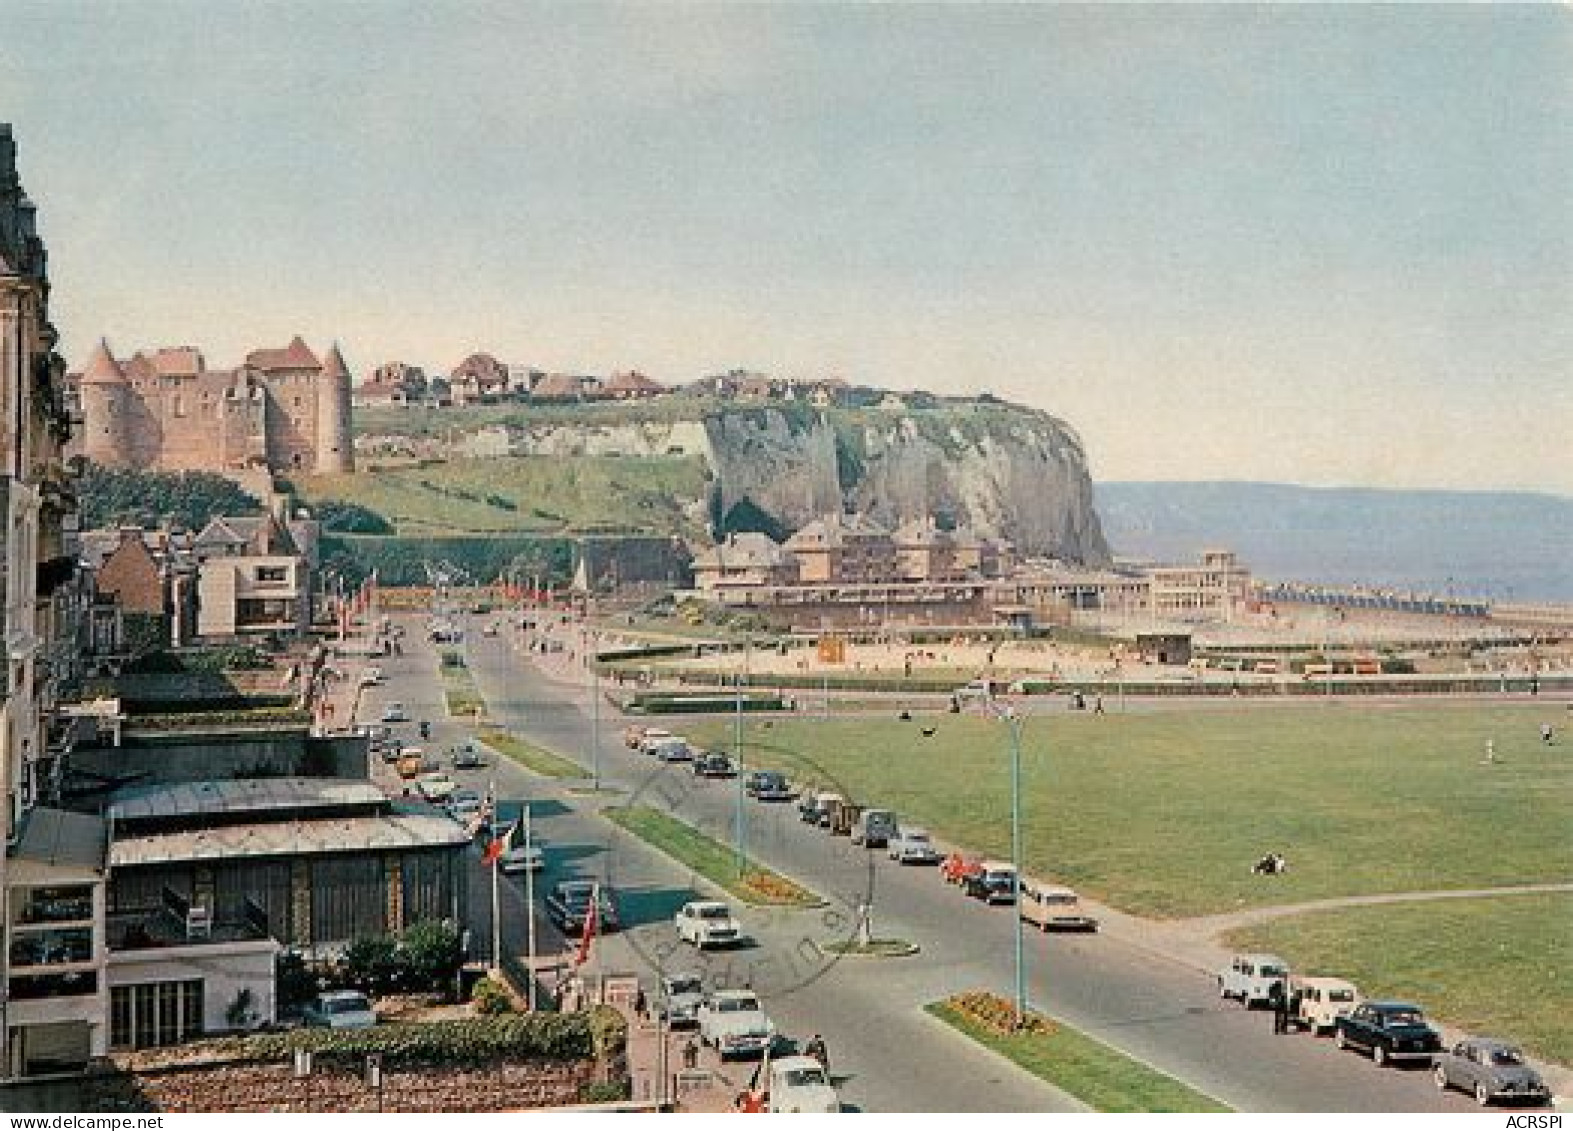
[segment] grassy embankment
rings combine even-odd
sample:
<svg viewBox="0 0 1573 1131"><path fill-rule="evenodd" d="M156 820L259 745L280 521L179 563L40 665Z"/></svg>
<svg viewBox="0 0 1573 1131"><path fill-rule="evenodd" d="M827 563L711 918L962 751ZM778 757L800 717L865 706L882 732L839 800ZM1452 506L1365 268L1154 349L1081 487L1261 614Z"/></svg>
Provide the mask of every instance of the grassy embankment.
<svg viewBox="0 0 1573 1131"><path fill-rule="evenodd" d="M1097 1112L1228 1112L1230 1108L1174 1079L1060 1022L1053 1022L1050 1031L1037 1033L1006 1033L979 1023L947 1001L930 1004L925 1010L973 1040L1016 1063L1021 1068L1082 1101Z"/></svg>
<svg viewBox="0 0 1573 1131"><path fill-rule="evenodd" d="M299 478L294 482L307 506L330 498L367 507L392 523L400 535L536 533L602 530L692 532L694 522L682 504L705 497L704 466L698 457L563 457L458 459L438 464Z"/></svg>
<svg viewBox="0 0 1573 1131"><path fill-rule="evenodd" d="M1411 704L1330 702L1209 711L1169 710L1100 717L1064 714L1027 719L1023 731L1025 857L1030 872L1056 877L1127 911L1158 917L1189 916L1352 895L1568 882L1573 876L1573 763L1565 747L1540 744L1543 705L1466 702ZM1411 995L1445 1019L1521 1039L1544 1055L1567 1061L1565 972L1573 967L1569 898L1524 896L1355 909L1286 918L1240 936L1325 973L1350 975L1370 993ZM833 782L856 797L889 805L948 839L989 855L1009 852L1009 733L1004 723L942 715L932 738L895 719L747 721L745 764L783 768L802 782ZM1289 856L1291 872L1270 879L1249 874L1251 861L1274 849ZM684 728L696 742L729 741L729 720L704 720ZM1497 763L1481 764L1487 738L1494 739Z"/></svg>
<svg viewBox="0 0 1573 1131"><path fill-rule="evenodd" d="M483 729L476 734L479 740L532 772L543 776L567 779L580 779L588 776L588 771L580 765L506 731L497 729Z"/></svg>
<svg viewBox="0 0 1573 1131"><path fill-rule="evenodd" d="M695 873L709 880L743 902L760 905L817 906L825 901L800 885L768 869L751 865L742 877L738 875L733 849L715 840L689 825L649 806L634 805L603 810L603 814L620 827L646 841Z"/></svg>

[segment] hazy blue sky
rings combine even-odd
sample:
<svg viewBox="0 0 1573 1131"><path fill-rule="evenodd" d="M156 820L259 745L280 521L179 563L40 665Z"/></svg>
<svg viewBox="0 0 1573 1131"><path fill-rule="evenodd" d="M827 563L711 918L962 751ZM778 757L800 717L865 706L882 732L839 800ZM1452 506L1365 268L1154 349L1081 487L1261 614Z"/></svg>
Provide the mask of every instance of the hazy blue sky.
<svg viewBox="0 0 1573 1131"><path fill-rule="evenodd" d="M299 332L317 346L337 336L357 373L395 357L446 369L473 348L549 368L601 372L632 365L671 381L737 366L947 391L989 390L1051 410L1078 428L1096 478L1253 478L1323 484L1573 489L1573 13L1553 7L1289 8L291 3L0 3L0 118L13 121L52 257L56 319L74 361L103 333L117 349L194 342L218 365Z"/></svg>

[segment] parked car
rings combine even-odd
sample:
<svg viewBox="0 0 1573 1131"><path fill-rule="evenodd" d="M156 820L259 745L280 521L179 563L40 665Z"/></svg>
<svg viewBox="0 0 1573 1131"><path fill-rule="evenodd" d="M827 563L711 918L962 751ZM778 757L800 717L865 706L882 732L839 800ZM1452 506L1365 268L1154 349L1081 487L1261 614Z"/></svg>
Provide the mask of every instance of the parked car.
<svg viewBox="0 0 1573 1131"><path fill-rule="evenodd" d="M977 858L963 856L959 853L953 853L943 860L940 870L941 878L948 884L964 885L967 879L981 871L982 861Z"/></svg>
<svg viewBox="0 0 1573 1131"><path fill-rule="evenodd" d="M840 1113L841 1106L836 1092L823 1065L817 1060L806 1056L794 1055L772 1060L768 1066L766 1109L771 1113Z"/></svg>
<svg viewBox="0 0 1573 1131"><path fill-rule="evenodd" d="M740 924L725 903L718 901L692 901L683 905L676 914L674 922L679 939L702 950L708 946L725 946L737 944L745 938Z"/></svg>
<svg viewBox="0 0 1573 1131"><path fill-rule="evenodd" d="M966 877L963 883L964 894L990 904L1013 904L1016 900L1017 876L1016 869L1010 864L997 861L985 861L977 872Z"/></svg>
<svg viewBox="0 0 1573 1131"><path fill-rule="evenodd" d="M359 686L364 687L376 686L384 682L384 676L382 670L377 667L369 667L362 671L359 678Z"/></svg>
<svg viewBox="0 0 1573 1131"><path fill-rule="evenodd" d="M452 762L455 769L473 769L484 768L485 762L478 744L473 740L469 740L454 748Z"/></svg>
<svg viewBox="0 0 1573 1131"><path fill-rule="evenodd" d="M1338 1018L1352 1011L1361 999L1358 989L1353 983L1337 978L1296 976L1290 979L1290 996L1292 1001L1298 994L1299 1002L1298 1016L1291 1020L1316 1035L1330 1034L1336 1030Z"/></svg>
<svg viewBox="0 0 1573 1131"><path fill-rule="evenodd" d="M619 929L615 907L606 889L590 881L574 880L558 883L544 901L545 911L550 921L566 934L573 934L583 930L593 894L599 892L597 904L598 932L608 933Z"/></svg>
<svg viewBox="0 0 1573 1131"><path fill-rule="evenodd" d="M498 860L504 874L513 874L541 871L544 867L544 849L539 841L533 840L529 847L522 844L506 850Z"/></svg>
<svg viewBox="0 0 1573 1131"><path fill-rule="evenodd" d="M749 990L718 990L709 997L698 1011L700 1038L703 1043L714 1047L723 1061L733 1057L766 1054L776 1042L776 1028L765 1013L756 995Z"/></svg>
<svg viewBox="0 0 1573 1131"><path fill-rule="evenodd" d="M735 777L738 773L730 757L722 752L704 752L694 757L693 770L695 776L712 779L725 779Z"/></svg>
<svg viewBox="0 0 1573 1131"><path fill-rule="evenodd" d="M1039 927L1044 932L1055 930L1095 932L1099 925L1097 918L1087 913L1081 905L1078 894L1068 887L1046 884L1026 878L1022 883L1020 891L1020 915L1024 921Z"/></svg>
<svg viewBox="0 0 1573 1131"><path fill-rule="evenodd" d="M800 817L804 822L817 827L828 827L832 805L841 803L845 800L838 794L830 792L813 792L804 794L798 805Z"/></svg>
<svg viewBox="0 0 1573 1131"><path fill-rule="evenodd" d="M940 863L942 856L934 845L929 833L924 829L914 826L902 826L887 846L889 858L902 864L929 865Z"/></svg>
<svg viewBox="0 0 1573 1131"><path fill-rule="evenodd" d="M389 703L385 706L380 716L381 722L386 723L409 722L409 716L403 704L397 701Z"/></svg>
<svg viewBox="0 0 1573 1131"><path fill-rule="evenodd" d="M1476 1037L1461 1041L1435 1059L1434 1078L1439 1089L1457 1088L1471 1093L1479 1105L1486 1106L1494 1100L1519 1100L1527 1103L1546 1104L1552 1101L1552 1092L1518 1047L1498 1039Z"/></svg>
<svg viewBox="0 0 1573 1131"><path fill-rule="evenodd" d="M660 743L678 737L671 732L660 728L645 727L636 748L643 754L653 754Z"/></svg>
<svg viewBox="0 0 1573 1131"><path fill-rule="evenodd" d="M745 781L745 791L748 796L760 801L786 801L792 798L793 792L785 776L778 771L753 771Z"/></svg>
<svg viewBox="0 0 1573 1131"><path fill-rule="evenodd" d="M478 817L483 806L483 799L477 790L466 788L460 788L453 791L447 799L446 808L449 815L459 822L467 824Z"/></svg>
<svg viewBox="0 0 1573 1131"><path fill-rule="evenodd" d="M693 760L694 755L692 749L684 739L674 737L655 744L649 752L664 763L673 763Z"/></svg>
<svg viewBox="0 0 1573 1131"><path fill-rule="evenodd" d="M631 724L624 729L624 741L627 748L633 750L639 748L647 728L638 724Z"/></svg>
<svg viewBox="0 0 1573 1131"><path fill-rule="evenodd" d="M1267 1004L1271 999L1273 984L1282 982L1286 985L1290 970L1286 961L1276 956L1268 954L1241 954L1233 957L1229 966L1218 974L1219 995L1225 999L1237 999L1248 1008L1258 1003Z"/></svg>
<svg viewBox="0 0 1573 1131"><path fill-rule="evenodd" d="M863 810L857 817L850 834L851 842L856 845L862 845L872 848L885 847L897 832L897 816L893 810L872 808Z"/></svg>
<svg viewBox="0 0 1573 1131"><path fill-rule="evenodd" d="M416 789L426 801L436 803L444 802L450 798L458 788L456 783L447 773L439 771L421 773L415 780Z"/></svg>
<svg viewBox="0 0 1573 1131"><path fill-rule="evenodd" d="M1442 1048L1439 1034L1428 1024L1420 1007L1409 1003L1393 1001L1367 1001L1358 1005L1348 1014L1338 1018L1336 1031L1338 1047L1342 1049L1353 1048L1368 1051L1378 1066L1394 1061L1414 1061L1430 1064Z"/></svg>
<svg viewBox="0 0 1573 1131"><path fill-rule="evenodd" d="M660 994L655 1005L657 1017L663 1017L670 1028L696 1027L699 1022L699 1010L706 999L701 975L697 973L680 973L661 977Z"/></svg>
<svg viewBox="0 0 1573 1131"><path fill-rule="evenodd" d="M358 991L345 990L322 993L303 1009L303 1022L309 1026L339 1029L353 1029L374 1027L377 1023L377 1016L370 1001L365 994Z"/></svg>

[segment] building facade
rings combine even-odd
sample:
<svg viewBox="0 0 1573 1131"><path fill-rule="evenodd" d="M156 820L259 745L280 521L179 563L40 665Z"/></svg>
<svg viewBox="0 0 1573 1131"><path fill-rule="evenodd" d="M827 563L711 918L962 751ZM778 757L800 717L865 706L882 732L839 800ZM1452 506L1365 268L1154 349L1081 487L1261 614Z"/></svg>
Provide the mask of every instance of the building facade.
<svg viewBox="0 0 1573 1131"><path fill-rule="evenodd" d="M0 123L0 524L0 634L5 654L0 663L0 805L6 845L0 872L0 1080L75 1070L107 1049L104 917L105 830L101 819L53 809L70 732L58 722L59 697L75 673L77 628L71 621L75 571L74 495L65 471L65 445L72 431L63 360L55 353L56 333L48 318L47 253L35 227L35 209L19 183L12 127Z"/></svg>
<svg viewBox="0 0 1573 1131"><path fill-rule="evenodd" d="M263 470L276 474L353 471L351 376L336 343L320 358L297 336L286 348L255 350L234 370L210 369L201 351L191 346L138 352L121 362L101 340L81 371L68 378L81 403L82 431L75 451L104 466L175 471L204 470L230 474Z"/></svg>

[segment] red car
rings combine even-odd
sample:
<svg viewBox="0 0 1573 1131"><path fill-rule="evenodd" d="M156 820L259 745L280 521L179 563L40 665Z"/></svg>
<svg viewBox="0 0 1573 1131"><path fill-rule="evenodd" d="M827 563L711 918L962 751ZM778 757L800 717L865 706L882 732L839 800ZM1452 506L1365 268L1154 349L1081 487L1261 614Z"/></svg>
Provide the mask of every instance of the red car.
<svg viewBox="0 0 1573 1131"><path fill-rule="evenodd" d="M958 853L953 853L945 859L941 865L940 874L946 883L955 884L964 884L969 877L981 875L983 869L981 859L964 857Z"/></svg>

